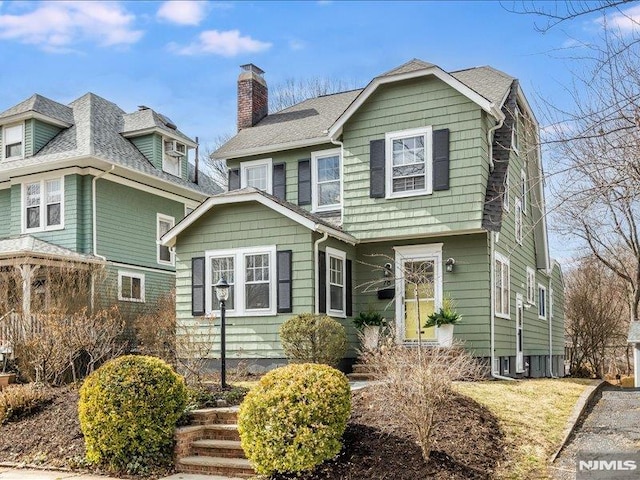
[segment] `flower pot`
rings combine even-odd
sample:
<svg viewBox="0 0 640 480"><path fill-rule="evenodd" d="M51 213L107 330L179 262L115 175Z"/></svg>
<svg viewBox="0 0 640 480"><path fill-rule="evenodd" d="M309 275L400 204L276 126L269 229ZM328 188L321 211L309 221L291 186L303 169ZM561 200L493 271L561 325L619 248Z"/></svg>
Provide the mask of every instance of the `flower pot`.
<svg viewBox="0 0 640 480"><path fill-rule="evenodd" d="M363 342L363 346L365 350L373 350L377 349L379 343L380 333L381 326L373 326L365 325L362 332Z"/></svg>
<svg viewBox="0 0 640 480"><path fill-rule="evenodd" d="M444 347L448 347L452 346L453 342L453 338L454 324L446 324L438 327L437 337L438 339L439 345Z"/></svg>
<svg viewBox="0 0 640 480"><path fill-rule="evenodd" d="M4 387L5 387L9 384L14 382L15 381L16 375L12 373L0 373L0 390Z"/></svg>

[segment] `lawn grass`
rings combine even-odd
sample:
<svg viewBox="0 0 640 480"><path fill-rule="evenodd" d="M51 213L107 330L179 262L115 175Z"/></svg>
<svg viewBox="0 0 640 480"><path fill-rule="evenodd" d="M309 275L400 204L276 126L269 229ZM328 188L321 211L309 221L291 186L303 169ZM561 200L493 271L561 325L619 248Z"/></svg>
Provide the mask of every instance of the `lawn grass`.
<svg viewBox="0 0 640 480"><path fill-rule="evenodd" d="M580 379L539 379L514 382L504 381L496 381L457 383L455 387L457 391L472 398L487 407L498 418L505 435L506 453L507 460L499 467L495 478L522 479L549 479L548 461L561 442L565 426L578 398L591 381Z"/></svg>

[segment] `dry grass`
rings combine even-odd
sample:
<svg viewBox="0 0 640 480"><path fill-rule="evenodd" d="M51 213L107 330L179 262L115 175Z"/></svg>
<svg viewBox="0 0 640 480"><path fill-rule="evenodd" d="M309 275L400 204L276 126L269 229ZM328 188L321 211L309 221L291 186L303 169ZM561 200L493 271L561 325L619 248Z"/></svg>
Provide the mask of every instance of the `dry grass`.
<svg viewBox="0 0 640 480"><path fill-rule="evenodd" d="M555 451L561 441L566 424L579 396L591 381L580 379L539 379L515 382L499 381L491 381L468 383L457 383L455 387L459 392L472 398L485 406L498 418L505 435L507 461L498 470L496 478L521 479L550 479L547 467L549 458Z"/></svg>

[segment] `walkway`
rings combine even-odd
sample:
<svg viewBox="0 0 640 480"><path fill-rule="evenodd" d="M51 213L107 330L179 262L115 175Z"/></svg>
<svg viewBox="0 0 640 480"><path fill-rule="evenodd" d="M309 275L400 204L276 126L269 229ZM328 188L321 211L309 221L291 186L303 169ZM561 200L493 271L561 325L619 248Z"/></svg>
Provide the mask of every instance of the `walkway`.
<svg viewBox="0 0 640 480"><path fill-rule="evenodd" d="M595 399L595 403L588 411L582 423L577 426L572 438L552 465L551 470L556 480L575 480L576 458L577 452L616 453L628 452L633 453L640 451L640 389L622 389L615 387L605 387Z"/></svg>

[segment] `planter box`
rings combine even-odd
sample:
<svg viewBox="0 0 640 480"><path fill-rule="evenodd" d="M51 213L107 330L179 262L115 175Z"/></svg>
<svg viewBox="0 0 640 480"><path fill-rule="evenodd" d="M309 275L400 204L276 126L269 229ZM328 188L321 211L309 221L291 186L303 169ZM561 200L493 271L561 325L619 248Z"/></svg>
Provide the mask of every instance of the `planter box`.
<svg viewBox="0 0 640 480"><path fill-rule="evenodd" d="M16 375L12 373L0 373L0 390L10 384L15 382Z"/></svg>
<svg viewBox="0 0 640 480"><path fill-rule="evenodd" d="M438 329L438 341L440 346L447 347L451 347L453 342L453 338L454 324L447 324L445 325L441 325Z"/></svg>

